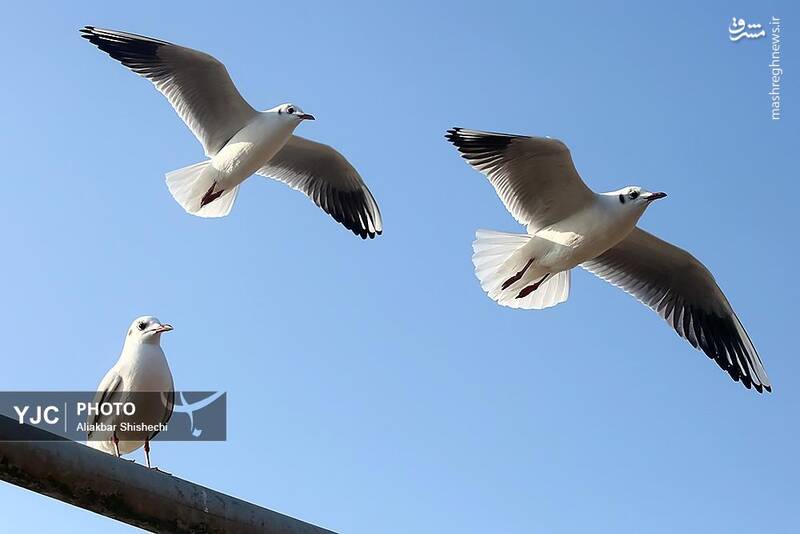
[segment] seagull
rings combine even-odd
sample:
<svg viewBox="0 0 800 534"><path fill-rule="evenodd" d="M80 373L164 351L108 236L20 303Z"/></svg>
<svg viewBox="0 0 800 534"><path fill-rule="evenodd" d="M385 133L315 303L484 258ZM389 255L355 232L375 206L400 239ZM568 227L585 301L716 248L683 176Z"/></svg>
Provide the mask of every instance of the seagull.
<svg viewBox="0 0 800 534"><path fill-rule="evenodd" d="M90 414L87 419L87 436L89 446L118 457L144 447L147 466L151 468L150 455L150 442L159 431L131 429L126 431L121 427L133 425L166 425L172 415L174 403L174 388L172 375L160 343L162 334L173 330L173 326L161 322L154 316L143 316L134 320L128 329L122 351L118 361L107 373L100 383L93 401L95 405L102 403L133 403L136 411L131 414L116 411L109 415ZM115 425L115 430L93 429L101 425ZM151 394L137 395L142 392Z"/></svg>
<svg viewBox="0 0 800 534"><path fill-rule="evenodd" d="M150 80L165 97L203 146L208 159L166 174L167 187L174 198L188 213L202 217L222 217L229 214L237 196L239 185L253 174L275 179L305 194L338 222L363 239L382 234L382 219L377 203L358 172L341 154L330 146L293 135L295 129L301 122L315 118L294 104L288 102L259 113L250 106L239 93L223 64L206 53L152 38L120 31L86 26L80 30L81 36L134 72Z"/></svg>
<svg viewBox="0 0 800 534"><path fill-rule="evenodd" d="M759 392L771 391L770 382L757 351L729 302L707 268L689 253L637 227L638 220L653 202L666 196L664 192L650 192L636 185L605 193L594 193L582 180L574 166L569 149L562 141L547 137L536 137L451 128L445 137L471 166L486 176L511 215L528 230L524 235L478 229L473 246L475 272L484 291L501 306L525 309L544 309L566 301L569 294L571 269L580 266L633 296L657 313L682 337L713 360L736 381Z"/></svg>

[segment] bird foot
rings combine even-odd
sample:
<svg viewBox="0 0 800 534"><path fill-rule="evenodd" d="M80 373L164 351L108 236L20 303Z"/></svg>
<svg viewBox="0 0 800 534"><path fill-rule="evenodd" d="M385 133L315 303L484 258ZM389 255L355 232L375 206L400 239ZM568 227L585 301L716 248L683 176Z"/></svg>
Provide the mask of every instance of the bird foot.
<svg viewBox="0 0 800 534"><path fill-rule="evenodd" d="M512 285L520 280L524 274L528 269L531 265L534 260L532 257L527 263L523 269L518 272L513 276L504 282L501 287L501 290L505 290Z"/></svg>
<svg viewBox="0 0 800 534"><path fill-rule="evenodd" d="M201 208L217 199L224 193L225 189L215 192L214 190L217 184L214 182L202 198L200 206Z"/></svg>
<svg viewBox="0 0 800 534"><path fill-rule="evenodd" d="M516 298L519 299L523 298L527 296L531 293L537 290L545 281L550 275L548 274L541 279L535 283L531 285L527 286L520 291Z"/></svg>

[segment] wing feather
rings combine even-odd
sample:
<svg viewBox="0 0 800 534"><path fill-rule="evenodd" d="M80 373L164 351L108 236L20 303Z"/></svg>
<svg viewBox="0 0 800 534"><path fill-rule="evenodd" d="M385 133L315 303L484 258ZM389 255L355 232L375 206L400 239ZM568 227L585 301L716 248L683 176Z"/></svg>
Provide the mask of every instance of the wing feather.
<svg viewBox="0 0 800 534"><path fill-rule="evenodd" d="M87 26L81 30L81 36L134 72L150 80L168 100L177 113L203 145L207 156L212 157L245 125L256 115L256 111L246 102L236 88L224 65L209 54L156 39L130 33Z"/></svg>
<svg viewBox="0 0 800 534"><path fill-rule="evenodd" d="M376 201L356 169L337 151L329 146L294 135L287 143L265 166L258 170L257 174L278 180L307 195L313 202L345 227L364 239L368 237L372 238L382 233L382 218Z"/></svg>
<svg viewBox="0 0 800 534"><path fill-rule="evenodd" d="M593 200L594 193L583 182L573 164L569 150L563 142L555 139L486 132L456 128L447 131L446 139L452 143L468 163L487 177L507 209L519 223L527 226L530 233L566 218L584 207Z"/></svg>
<svg viewBox="0 0 800 534"><path fill-rule="evenodd" d="M624 290L655 311L681 336L712 359L736 381L740 381L748 388L755 387L756 391L771 390L771 385L757 350L729 302L706 267L689 253L636 227L629 236L613 248L581 266L599 277Z"/></svg>

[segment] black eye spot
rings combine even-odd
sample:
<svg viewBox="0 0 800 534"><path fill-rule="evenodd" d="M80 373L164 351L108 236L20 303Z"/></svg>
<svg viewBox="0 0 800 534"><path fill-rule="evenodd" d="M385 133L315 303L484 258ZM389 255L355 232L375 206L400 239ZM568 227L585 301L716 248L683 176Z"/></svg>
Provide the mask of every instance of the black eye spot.
<svg viewBox="0 0 800 534"><path fill-rule="evenodd" d="M619 199L620 203L624 204L625 202L625 198L623 194L619 194Z"/></svg>
<svg viewBox="0 0 800 534"><path fill-rule="evenodd" d="M146 328L147 324L146 322L142 321L140 321L137 326L137 327L139 331L143 331Z"/></svg>
<svg viewBox="0 0 800 534"><path fill-rule="evenodd" d="M636 199L639 195L639 191L638 191L635 190L630 192L630 198L632 199Z"/></svg>
<svg viewBox="0 0 800 534"><path fill-rule="evenodd" d="M296 113L295 112L295 108L290 106L290 107L287 108L287 112L290 114Z"/></svg>

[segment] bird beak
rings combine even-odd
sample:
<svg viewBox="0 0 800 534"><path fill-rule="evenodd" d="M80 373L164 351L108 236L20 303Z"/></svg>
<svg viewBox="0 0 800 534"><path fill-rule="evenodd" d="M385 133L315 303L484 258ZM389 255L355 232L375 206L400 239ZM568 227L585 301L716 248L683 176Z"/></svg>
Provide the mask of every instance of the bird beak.
<svg viewBox="0 0 800 534"><path fill-rule="evenodd" d="M161 324L160 326L153 330L156 333L161 333L171 331L173 330L173 326L169 324Z"/></svg>
<svg viewBox="0 0 800 534"><path fill-rule="evenodd" d="M668 195L664 192L654 192L649 194L645 199L649 202L666 197Z"/></svg>
<svg viewBox="0 0 800 534"><path fill-rule="evenodd" d="M315 120L315 118L313 115L305 113L303 113L299 115L299 118L302 120Z"/></svg>

